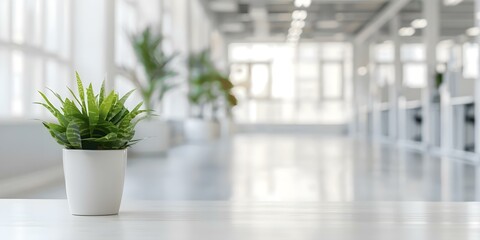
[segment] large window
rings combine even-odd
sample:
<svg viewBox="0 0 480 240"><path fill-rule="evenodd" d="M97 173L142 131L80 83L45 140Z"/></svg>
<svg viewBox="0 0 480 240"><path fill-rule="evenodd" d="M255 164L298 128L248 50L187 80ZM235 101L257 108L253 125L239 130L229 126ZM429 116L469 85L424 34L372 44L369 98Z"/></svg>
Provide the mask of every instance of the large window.
<svg viewBox="0 0 480 240"><path fill-rule="evenodd" d="M38 116L45 111L31 103L39 100L39 96L35 91L40 90L44 91L47 86L61 93L65 92L65 85L71 84L72 75L70 49L71 31L70 27L71 19L71 0L0 0L0 118L29 118Z"/></svg>
<svg viewBox="0 0 480 240"><path fill-rule="evenodd" d="M427 84L427 73L425 59L425 48L423 44L405 44L401 46L401 53L400 55L403 66L403 85L408 88L424 88Z"/></svg>
<svg viewBox="0 0 480 240"><path fill-rule="evenodd" d="M345 68L348 50L348 45L344 43L301 43L297 46L280 43L257 43L253 44L239 43L234 43L229 45L229 59L232 64L230 69L231 77L235 85L234 91L239 99L239 105L235 110L235 116L239 122L248 123L295 123L299 124L344 123L347 117L347 107L345 99L346 91L346 79Z"/></svg>
<svg viewBox="0 0 480 240"><path fill-rule="evenodd" d="M205 11L201 1L179 0L172 1L162 0L115 0L115 4L107 4L103 1L94 2L88 1L58 0L0 0L0 118L34 118L47 113L44 109L31 103L40 100L37 90L45 91L47 86L63 95L69 95L66 86L74 86L73 62L80 70L89 69L88 53L82 57L83 48L91 42L99 51L88 49L98 54L92 67L92 74L99 80L91 80L100 82L103 72L109 71L107 78L116 80L112 85L109 81L106 87L113 87L122 94L133 87L129 81L115 74L112 63L118 67L125 66L134 68L138 66L127 35L143 30L147 25L164 34L163 48L169 54L175 52L179 54L172 65L178 73L176 77L180 86L166 95L162 106L164 115L168 117L181 118L188 115L188 102L186 96L186 79L188 75L186 60L190 52L208 48L213 44L215 61L220 61L222 69L226 69L226 56L223 35L217 31L214 39L211 33L216 31ZM90 16L74 16L83 19L73 22L73 12L78 13L92 9L97 3L99 8ZM96 22L96 17L100 18L95 29L106 28L114 31L89 31L89 22ZM115 20L108 19L112 14L108 8L115 5ZM137 91L136 96L129 99L134 102L140 98ZM72 33L79 34L82 38L73 38ZM47 91L49 97L54 97ZM90 21L81 21L88 18ZM114 33L113 38L109 33ZM79 28L73 31L73 27Z"/></svg>
<svg viewBox="0 0 480 240"><path fill-rule="evenodd" d="M322 65L322 81L323 79L322 93L323 97L327 99L337 99L341 97L343 93L342 88L343 76L343 72L342 65L338 63L326 63Z"/></svg>
<svg viewBox="0 0 480 240"><path fill-rule="evenodd" d="M473 79L477 78L478 74L479 62L478 43L465 43L463 46L463 61L464 65L463 72L463 77L466 79Z"/></svg>
<svg viewBox="0 0 480 240"><path fill-rule="evenodd" d="M379 88L384 88L393 83L395 79L394 78L394 69L393 65L394 61L394 47L393 43L389 42L384 42L375 45L374 52L375 69L374 76L377 84ZM382 99L385 100L387 99Z"/></svg>

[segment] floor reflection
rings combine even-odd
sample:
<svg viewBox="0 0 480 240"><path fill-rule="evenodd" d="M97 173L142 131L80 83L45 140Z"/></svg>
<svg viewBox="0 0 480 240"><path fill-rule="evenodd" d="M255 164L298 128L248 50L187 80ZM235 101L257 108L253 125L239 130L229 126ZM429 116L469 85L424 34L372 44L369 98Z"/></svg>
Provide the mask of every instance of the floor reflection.
<svg viewBox="0 0 480 240"><path fill-rule="evenodd" d="M367 141L342 137L301 135L259 134L239 134L235 138L208 144L186 145L173 149L165 157L134 157L129 160L125 190L125 199L177 200L218 200L253 201L472 201L479 200L479 187L476 183L480 173L478 165L461 160L428 156L420 152L407 150L384 144L373 144ZM59 184L55 186L19 196L23 198L60 198L65 197L63 184Z"/></svg>

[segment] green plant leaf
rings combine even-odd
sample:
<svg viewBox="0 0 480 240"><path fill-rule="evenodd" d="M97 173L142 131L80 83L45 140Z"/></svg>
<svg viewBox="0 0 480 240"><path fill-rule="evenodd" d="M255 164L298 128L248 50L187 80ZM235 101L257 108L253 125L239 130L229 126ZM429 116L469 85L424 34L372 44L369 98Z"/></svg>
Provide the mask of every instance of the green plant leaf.
<svg viewBox="0 0 480 240"><path fill-rule="evenodd" d="M81 100L81 104L82 106L86 106L85 101L85 94L83 84L79 75L77 71L76 73L75 71L77 84L78 92L79 96Z"/></svg>
<svg viewBox="0 0 480 240"><path fill-rule="evenodd" d="M102 83L99 95L99 105L101 105L102 104L105 97L105 79Z"/></svg>
<svg viewBox="0 0 480 240"><path fill-rule="evenodd" d="M62 126L67 126L68 124L68 122L66 118L57 110L44 103L38 102L33 102L36 104L42 105L44 107L57 119Z"/></svg>
<svg viewBox="0 0 480 240"><path fill-rule="evenodd" d="M68 141L65 132L58 131L54 129L50 128L48 129L51 135L55 140L55 141L61 145L65 146L66 148L70 148L72 147Z"/></svg>
<svg viewBox="0 0 480 240"><path fill-rule="evenodd" d="M74 92L71 88L67 87L67 88L70 92L71 94L74 98L82 110L82 114L87 115L86 106L83 105L78 98Z"/></svg>
<svg viewBox="0 0 480 240"><path fill-rule="evenodd" d="M129 97L135 90L130 90L132 91L127 92L121 99L116 102L114 107L110 114L109 115L109 120L110 120L116 117L124 108L124 104Z"/></svg>
<svg viewBox="0 0 480 240"><path fill-rule="evenodd" d="M99 116L101 120L105 120L107 117L113 105L116 98L116 95L113 90L105 99L100 105L100 116Z"/></svg>
<svg viewBox="0 0 480 240"><path fill-rule="evenodd" d="M77 107L74 102L67 98L66 99L63 106L63 110L65 114L65 117L68 118L73 117L82 119L84 116L81 112Z"/></svg>
<svg viewBox="0 0 480 240"><path fill-rule="evenodd" d="M46 128L54 130L60 132L65 132L66 130L66 128L65 127L54 123L42 122L43 124Z"/></svg>
<svg viewBox="0 0 480 240"><path fill-rule="evenodd" d="M167 82L177 73L170 68L172 61L179 55L175 53L168 55L162 50L162 43L163 39L162 35L155 33L150 27L146 27L142 32L129 35L130 43L137 59L144 73L145 79L140 79L137 75L136 69L133 69L122 67L120 73L132 82L142 95L143 101L147 109L152 109L156 103L162 100L165 92L173 89L167 87ZM110 116L112 118L121 111L118 108L114 115Z"/></svg>
<svg viewBox="0 0 480 240"><path fill-rule="evenodd" d="M107 142L118 141L117 137L117 133L112 132L102 137L98 138L89 138L83 139L87 141L100 142Z"/></svg>
<svg viewBox="0 0 480 240"><path fill-rule="evenodd" d="M59 111L49 100L43 92L38 91L38 92L48 105L53 111L54 112L59 112Z"/></svg>
<svg viewBox="0 0 480 240"><path fill-rule="evenodd" d="M99 119L99 109L96 100L93 90L92 84L91 83L87 89L88 112L89 118L89 122L90 132L92 133Z"/></svg>
<svg viewBox="0 0 480 240"><path fill-rule="evenodd" d="M71 121L73 122L70 122L66 130L66 136L68 141L72 147L77 148L82 148L81 138L80 129L80 125L75 121Z"/></svg>
<svg viewBox="0 0 480 240"><path fill-rule="evenodd" d="M63 104L64 104L64 101L60 95L52 90L53 89L47 88L54 96L56 96L59 101Z"/></svg>

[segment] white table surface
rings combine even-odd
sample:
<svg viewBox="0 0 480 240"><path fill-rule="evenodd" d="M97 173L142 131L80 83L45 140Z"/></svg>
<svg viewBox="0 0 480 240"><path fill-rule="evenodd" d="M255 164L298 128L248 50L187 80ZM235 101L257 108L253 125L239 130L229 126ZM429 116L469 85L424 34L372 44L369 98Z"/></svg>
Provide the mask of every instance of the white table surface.
<svg viewBox="0 0 480 240"><path fill-rule="evenodd" d="M358 240L369 239L405 239L409 240L420 239L476 239L480 239L480 203L417 203L413 202L381 203L255 203L217 202L180 202L124 201L119 216L85 217L69 215L66 200L0 200L0 240L35 239L61 240L128 239L198 239L202 240L255 239L354 239Z"/></svg>

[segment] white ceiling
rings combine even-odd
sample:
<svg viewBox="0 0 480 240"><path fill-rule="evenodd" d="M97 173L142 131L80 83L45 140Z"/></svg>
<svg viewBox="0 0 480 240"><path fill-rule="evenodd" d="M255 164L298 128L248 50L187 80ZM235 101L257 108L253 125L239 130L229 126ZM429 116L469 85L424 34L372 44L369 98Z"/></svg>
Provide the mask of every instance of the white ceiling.
<svg viewBox="0 0 480 240"><path fill-rule="evenodd" d="M291 24L291 13L296 9L292 0L204 0L209 9L213 12L220 28L229 39L242 40L254 38L272 39L284 39ZM318 39L353 36L372 20L376 14L389 3L389 0L312 0L311 6L307 8L308 16L305 21L305 25L302 35L302 39ZM464 0L460 4L453 6L442 6L441 20L441 34L447 36L452 36L461 34L474 24L474 0ZM399 13L402 21L402 26L409 26L414 19L422 18L422 5L421 0L413 0ZM387 26L381 30L386 34L390 31ZM421 30L416 32L420 34Z"/></svg>

